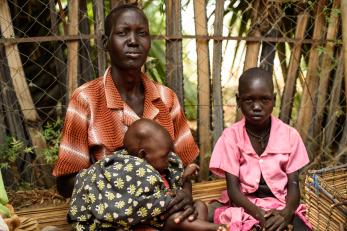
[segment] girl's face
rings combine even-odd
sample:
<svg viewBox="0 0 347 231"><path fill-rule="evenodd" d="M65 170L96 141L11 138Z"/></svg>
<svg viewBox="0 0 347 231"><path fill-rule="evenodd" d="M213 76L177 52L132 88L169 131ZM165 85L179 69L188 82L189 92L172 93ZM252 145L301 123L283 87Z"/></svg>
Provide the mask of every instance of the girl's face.
<svg viewBox="0 0 347 231"><path fill-rule="evenodd" d="M239 95L237 97L237 103L246 119L246 122L258 127L265 126L269 119L273 109L275 102L275 96L271 87L270 87L268 82L263 79L259 78L255 78L241 84L240 89Z"/></svg>
<svg viewBox="0 0 347 231"><path fill-rule="evenodd" d="M129 70L134 69L139 69L145 62L151 45L151 41L149 33L148 22L144 15L134 9L126 9L121 12L116 18L114 15L112 19L114 24L111 23L111 30L110 37L107 44L107 48L109 52L111 60L113 65L121 69Z"/></svg>

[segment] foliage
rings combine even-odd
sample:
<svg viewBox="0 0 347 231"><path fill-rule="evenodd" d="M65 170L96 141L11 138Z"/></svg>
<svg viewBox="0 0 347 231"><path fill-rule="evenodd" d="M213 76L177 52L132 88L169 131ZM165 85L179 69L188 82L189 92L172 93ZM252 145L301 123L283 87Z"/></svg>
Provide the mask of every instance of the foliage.
<svg viewBox="0 0 347 231"><path fill-rule="evenodd" d="M0 154L1 152L0 159L0 169L8 169L11 165L15 163L17 159L18 158L23 154L32 154L33 152L33 147L27 147L22 140L17 140L16 138L12 137L6 137L5 139L5 143L0 145Z"/></svg>
<svg viewBox="0 0 347 231"><path fill-rule="evenodd" d="M61 133L62 121L59 117L57 120L52 122L48 122L44 127L43 132L43 136L46 142L47 146L42 152L42 155L46 163L51 164L55 163L58 157L59 144L60 140Z"/></svg>

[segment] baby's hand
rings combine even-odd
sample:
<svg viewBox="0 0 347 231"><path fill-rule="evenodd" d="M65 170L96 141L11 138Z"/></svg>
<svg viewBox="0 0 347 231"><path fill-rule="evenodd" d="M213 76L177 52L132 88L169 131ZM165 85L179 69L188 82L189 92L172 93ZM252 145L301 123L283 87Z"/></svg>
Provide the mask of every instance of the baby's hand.
<svg viewBox="0 0 347 231"><path fill-rule="evenodd" d="M197 175L199 170L199 166L197 164L193 163L191 164L189 164L185 169L183 174L183 178L189 177L191 176L195 176Z"/></svg>

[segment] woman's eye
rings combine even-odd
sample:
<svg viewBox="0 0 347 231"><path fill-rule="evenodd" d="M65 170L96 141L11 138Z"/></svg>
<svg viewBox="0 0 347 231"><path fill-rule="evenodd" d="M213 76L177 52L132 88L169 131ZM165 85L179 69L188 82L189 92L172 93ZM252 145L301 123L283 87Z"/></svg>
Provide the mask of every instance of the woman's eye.
<svg viewBox="0 0 347 231"><path fill-rule="evenodd" d="M143 36L147 36L149 34L145 31L141 31L137 33L139 34L137 35Z"/></svg>

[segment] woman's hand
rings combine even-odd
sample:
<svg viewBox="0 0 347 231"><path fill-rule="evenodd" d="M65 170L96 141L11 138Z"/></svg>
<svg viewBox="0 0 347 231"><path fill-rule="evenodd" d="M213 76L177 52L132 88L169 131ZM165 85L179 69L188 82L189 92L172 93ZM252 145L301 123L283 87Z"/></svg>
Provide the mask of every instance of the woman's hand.
<svg viewBox="0 0 347 231"><path fill-rule="evenodd" d="M266 221L264 226L262 227L267 231L278 231L286 229L286 228L290 230L291 224L293 219L294 213L286 209L282 209L284 210L271 210L267 212L266 213L264 217L265 217Z"/></svg>
<svg viewBox="0 0 347 231"><path fill-rule="evenodd" d="M169 216L177 212L181 212L177 218L176 217L174 222L179 223L188 218L189 221L192 221L196 219L197 215L197 211L193 205L193 202L191 194L190 194L184 190L181 190L177 191L175 196L168 206L167 210L161 217L162 220L166 220Z"/></svg>

